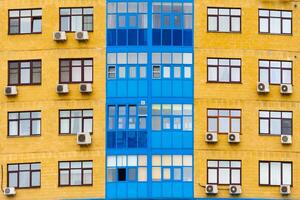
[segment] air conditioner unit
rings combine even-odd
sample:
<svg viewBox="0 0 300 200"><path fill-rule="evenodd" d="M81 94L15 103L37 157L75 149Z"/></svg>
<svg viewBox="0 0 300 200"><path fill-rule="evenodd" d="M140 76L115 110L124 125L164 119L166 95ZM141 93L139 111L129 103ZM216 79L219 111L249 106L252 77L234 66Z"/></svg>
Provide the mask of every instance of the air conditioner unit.
<svg viewBox="0 0 300 200"><path fill-rule="evenodd" d="M237 195L242 193L242 190L240 185L230 185L229 188L229 193L232 195Z"/></svg>
<svg viewBox="0 0 300 200"><path fill-rule="evenodd" d="M66 34L66 32L62 31L57 31L59 32L54 32L53 35L53 40L58 41L65 41L67 39Z"/></svg>
<svg viewBox="0 0 300 200"><path fill-rule="evenodd" d="M91 144L92 140L91 142L92 138L91 140L91 134L89 133L78 133L77 136L77 144L82 145L87 145Z"/></svg>
<svg viewBox="0 0 300 200"><path fill-rule="evenodd" d="M281 143L284 144L292 144L292 136L290 135L281 135Z"/></svg>
<svg viewBox="0 0 300 200"><path fill-rule="evenodd" d="M238 133L228 133L228 142L231 143L239 143L240 141L240 134Z"/></svg>
<svg viewBox="0 0 300 200"><path fill-rule="evenodd" d="M89 39L88 32L86 31L77 31L79 32L75 32L75 39L78 40L88 40Z"/></svg>
<svg viewBox="0 0 300 200"><path fill-rule="evenodd" d="M7 196L11 196L16 195L16 191L14 187L8 187L4 188L4 195Z"/></svg>
<svg viewBox="0 0 300 200"><path fill-rule="evenodd" d="M292 85L290 84L281 84L280 86L280 90L281 94L291 94L292 92Z"/></svg>
<svg viewBox="0 0 300 200"><path fill-rule="evenodd" d="M260 82L257 84L257 92L260 93L268 93L269 91L269 84L268 83Z"/></svg>
<svg viewBox="0 0 300 200"><path fill-rule="evenodd" d="M280 193L283 195L287 195L291 193L291 190L289 185L281 185L280 188Z"/></svg>
<svg viewBox="0 0 300 200"><path fill-rule="evenodd" d="M218 193L218 189L217 185L207 184L205 188L206 192L206 194L217 194Z"/></svg>
<svg viewBox="0 0 300 200"><path fill-rule="evenodd" d="M83 93L88 93L92 92L92 84L88 83L81 83L79 86L80 92Z"/></svg>
<svg viewBox="0 0 300 200"><path fill-rule="evenodd" d="M17 87L15 86L6 86L4 92L6 96L12 96L17 95Z"/></svg>
<svg viewBox="0 0 300 200"><path fill-rule="evenodd" d="M65 94L69 92L68 85L69 84L58 84L56 88L57 93L61 94Z"/></svg>
<svg viewBox="0 0 300 200"><path fill-rule="evenodd" d="M208 143L216 143L218 140L218 134L215 132L207 132L205 136L205 141Z"/></svg>

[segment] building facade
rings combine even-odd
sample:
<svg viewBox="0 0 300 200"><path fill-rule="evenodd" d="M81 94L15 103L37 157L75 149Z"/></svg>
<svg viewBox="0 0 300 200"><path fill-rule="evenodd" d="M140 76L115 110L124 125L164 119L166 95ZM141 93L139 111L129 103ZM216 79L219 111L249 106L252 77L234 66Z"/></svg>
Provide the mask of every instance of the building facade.
<svg viewBox="0 0 300 200"><path fill-rule="evenodd" d="M105 1L87 0L44 1L40 0L2 0L0 4L1 25L0 38L1 87L4 91L1 96L0 133L1 187L4 191L0 199L197 199L300 199L300 190L298 172L300 168L297 133L300 128L297 122L300 98L297 93L299 23L299 2L287 0L229 0L225 2L220 0L109 0Z"/></svg>

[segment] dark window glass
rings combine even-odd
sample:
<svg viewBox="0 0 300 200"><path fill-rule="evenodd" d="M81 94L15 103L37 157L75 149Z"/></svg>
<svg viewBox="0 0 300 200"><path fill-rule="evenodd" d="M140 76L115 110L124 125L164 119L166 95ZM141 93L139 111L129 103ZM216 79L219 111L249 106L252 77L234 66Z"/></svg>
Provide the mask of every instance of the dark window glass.
<svg viewBox="0 0 300 200"><path fill-rule="evenodd" d="M26 61L9 61L8 64L8 72L9 76L8 79L9 85L28 85L41 84L41 60L30 60Z"/></svg>
<svg viewBox="0 0 300 200"><path fill-rule="evenodd" d="M60 83L92 83L93 81L93 59L60 59Z"/></svg>
<svg viewBox="0 0 300 200"><path fill-rule="evenodd" d="M42 9L24 9L20 10L9 10L9 34L24 34L37 33L41 33L42 31Z"/></svg>
<svg viewBox="0 0 300 200"><path fill-rule="evenodd" d="M118 168L118 181L125 181L126 179L126 168Z"/></svg>
<svg viewBox="0 0 300 200"><path fill-rule="evenodd" d="M93 162L91 161L60 161L59 164L59 186L77 186L92 185L93 183Z"/></svg>
<svg viewBox="0 0 300 200"><path fill-rule="evenodd" d="M93 8L60 8L60 30L63 31L69 32L84 31L93 31Z"/></svg>
<svg viewBox="0 0 300 200"><path fill-rule="evenodd" d="M8 164L7 166L8 180L8 184L7 182L8 187L23 188L29 188L40 187L41 177L41 164L39 163L21 163L19 164Z"/></svg>

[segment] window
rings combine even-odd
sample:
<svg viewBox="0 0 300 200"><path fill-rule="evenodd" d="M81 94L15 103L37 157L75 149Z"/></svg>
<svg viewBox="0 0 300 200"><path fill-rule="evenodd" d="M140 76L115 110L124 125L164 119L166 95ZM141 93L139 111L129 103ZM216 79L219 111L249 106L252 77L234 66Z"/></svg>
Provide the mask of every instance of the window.
<svg viewBox="0 0 300 200"><path fill-rule="evenodd" d="M60 70L60 83L92 83L93 81L93 59L60 59Z"/></svg>
<svg viewBox="0 0 300 200"><path fill-rule="evenodd" d="M265 135L292 135L292 112L284 111L259 111L259 120L260 134Z"/></svg>
<svg viewBox="0 0 300 200"><path fill-rule="evenodd" d="M193 181L193 159L192 155L153 155L152 158L152 181L174 181L189 182Z"/></svg>
<svg viewBox="0 0 300 200"><path fill-rule="evenodd" d="M208 8L208 31L211 32L236 32L240 33L241 31L241 9L239 8Z"/></svg>
<svg viewBox="0 0 300 200"><path fill-rule="evenodd" d="M132 104L128 105L108 105L108 115L107 148L147 148L147 106L143 106L141 105L139 106Z"/></svg>
<svg viewBox="0 0 300 200"><path fill-rule="evenodd" d="M192 77L191 72L192 74L193 60L193 54L191 53L170 53L166 52L164 53L152 53L152 78L155 79L168 79L172 78L177 79L191 79Z"/></svg>
<svg viewBox="0 0 300 200"><path fill-rule="evenodd" d="M229 59L213 58L209 58L208 60L207 58L208 70L208 82L233 83L241 83L241 59Z"/></svg>
<svg viewBox="0 0 300 200"><path fill-rule="evenodd" d="M39 163L21 163L19 164L8 164L7 166L8 174L8 184L7 182L8 187L23 188L31 188L40 187L41 183L41 164Z"/></svg>
<svg viewBox="0 0 300 200"><path fill-rule="evenodd" d="M26 112L8 112L8 136L33 136L40 135L41 133L41 111L28 111Z"/></svg>
<svg viewBox="0 0 300 200"><path fill-rule="evenodd" d="M30 60L26 61L8 61L8 73L9 75L8 80L8 84L11 85L30 85L41 84L41 60Z"/></svg>
<svg viewBox="0 0 300 200"><path fill-rule="evenodd" d="M122 79L145 79L146 77L146 70L148 61L147 54L148 53L141 53L131 52L129 53L108 53L107 56L107 77L109 80Z"/></svg>
<svg viewBox="0 0 300 200"><path fill-rule="evenodd" d="M107 46L127 46L125 45L132 46L142 46L147 45L147 41L148 15L148 2L130 2L123 1L119 2L107 2Z"/></svg>
<svg viewBox="0 0 300 200"><path fill-rule="evenodd" d="M207 130L208 132L227 133L240 133L241 131L241 110L230 110L222 109L216 110L218 109L208 109L207 112Z"/></svg>
<svg viewBox="0 0 300 200"><path fill-rule="evenodd" d="M60 8L60 31L72 32L81 31L93 31L93 8Z"/></svg>
<svg viewBox="0 0 300 200"><path fill-rule="evenodd" d="M260 33L277 34L282 34L291 35L292 33L292 11L269 10L264 9L260 9L259 12L259 31Z"/></svg>
<svg viewBox="0 0 300 200"><path fill-rule="evenodd" d="M152 130L154 131L167 130L175 130L192 131L193 129L193 105L191 104L153 104L152 107Z"/></svg>
<svg viewBox="0 0 300 200"><path fill-rule="evenodd" d="M60 134L75 134L83 132L86 133L92 133L93 131L93 110L61 110L59 111L60 125Z"/></svg>
<svg viewBox="0 0 300 200"><path fill-rule="evenodd" d="M145 155L110 155L111 156L107 156L107 182L125 182L123 181L130 182L146 182L147 180L147 156Z"/></svg>
<svg viewBox="0 0 300 200"><path fill-rule="evenodd" d="M183 2L185 3L177 2L153 2L152 5L152 45L157 46L163 45L164 46L193 46L193 2Z"/></svg>
<svg viewBox="0 0 300 200"><path fill-rule="evenodd" d="M92 185L93 183L93 162L91 161L60 161L58 165L59 165L59 186L77 186Z"/></svg>
<svg viewBox="0 0 300 200"><path fill-rule="evenodd" d="M208 178L207 182L208 184L229 185L241 185L241 161L236 161L212 160L208 160L207 163L207 178Z"/></svg>
<svg viewBox="0 0 300 200"><path fill-rule="evenodd" d="M273 84L292 84L292 62L290 61L277 61L263 60L259 60L259 81L262 82Z"/></svg>
<svg viewBox="0 0 300 200"><path fill-rule="evenodd" d="M23 9L21 10L9 10L9 34L22 34L41 33L42 31L42 9Z"/></svg>
<svg viewBox="0 0 300 200"><path fill-rule="evenodd" d="M293 171L292 166L292 162L283 162L265 161L259 161L259 184L262 185L272 185L276 186L283 185L292 185L292 180L293 174L292 176Z"/></svg>

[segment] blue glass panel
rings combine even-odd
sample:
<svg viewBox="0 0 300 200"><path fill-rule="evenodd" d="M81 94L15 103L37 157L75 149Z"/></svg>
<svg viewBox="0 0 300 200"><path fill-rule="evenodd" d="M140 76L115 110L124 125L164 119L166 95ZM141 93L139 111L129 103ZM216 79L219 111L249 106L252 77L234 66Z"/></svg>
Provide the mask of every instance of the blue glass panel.
<svg viewBox="0 0 300 200"><path fill-rule="evenodd" d="M173 135L173 148L182 148L182 141L183 133L181 132L174 132Z"/></svg>
<svg viewBox="0 0 300 200"><path fill-rule="evenodd" d="M126 97L127 95L127 81L121 80L118 81L117 95L120 97Z"/></svg>
<svg viewBox="0 0 300 200"><path fill-rule="evenodd" d="M117 132L117 148L125 148L126 146L126 132L124 131L119 131L121 132Z"/></svg>
<svg viewBox="0 0 300 200"><path fill-rule="evenodd" d="M128 133L128 148L136 148L137 146L137 133L135 131L131 131L129 132Z"/></svg>
<svg viewBox="0 0 300 200"><path fill-rule="evenodd" d="M193 196L193 182L184 182L183 185L183 189L184 197L187 198L192 198Z"/></svg>
<svg viewBox="0 0 300 200"><path fill-rule="evenodd" d="M137 183L128 183L127 187L128 185L128 191L127 189L128 194L128 198L137 198L137 191L138 193L137 188Z"/></svg>
<svg viewBox="0 0 300 200"><path fill-rule="evenodd" d="M161 95L161 81L159 80L152 80L152 95L156 97Z"/></svg>
<svg viewBox="0 0 300 200"><path fill-rule="evenodd" d="M160 148L161 146L161 133L159 132L152 132L151 137L152 135L152 140L151 138L152 142L152 148Z"/></svg>
<svg viewBox="0 0 300 200"><path fill-rule="evenodd" d="M147 183L138 183L138 197L140 198L144 198L148 197L148 195L147 188L148 188L147 185L148 187Z"/></svg>
<svg viewBox="0 0 300 200"><path fill-rule="evenodd" d="M128 45L137 45L137 29L129 29L128 32Z"/></svg>
<svg viewBox="0 0 300 200"><path fill-rule="evenodd" d="M172 95L172 90L170 89L172 86L172 81L170 80L162 80L162 96L165 97L171 97Z"/></svg>
<svg viewBox="0 0 300 200"><path fill-rule="evenodd" d="M128 97L137 97L137 88L138 90L137 81L135 80L129 80L128 83L127 91Z"/></svg>
<svg viewBox="0 0 300 200"><path fill-rule="evenodd" d="M193 34L192 30L184 30L184 39L183 37L184 41L184 46L192 46L193 44Z"/></svg>
<svg viewBox="0 0 300 200"><path fill-rule="evenodd" d="M107 81L107 85L106 89L107 87L106 93L107 97L112 97L116 96L116 81Z"/></svg>
<svg viewBox="0 0 300 200"><path fill-rule="evenodd" d="M172 197L172 183L168 182L166 182L162 183L163 198L164 197Z"/></svg>
<svg viewBox="0 0 300 200"><path fill-rule="evenodd" d="M107 132L107 147L110 148L115 148L116 146L116 132Z"/></svg>
<svg viewBox="0 0 300 200"><path fill-rule="evenodd" d="M182 183L180 182L173 182L173 197L178 198L183 196L182 187Z"/></svg>
<svg viewBox="0 0 300 200"><path fill-rule="evenodd" d="M107 30L107 45L110 46L115 46L116 44L116 30L114 29L111 29Z"/></svg>
<svg viewBox="0 0 300 200"><path fill-rule="evenodd" d="M126 193L127 189L127 184L125 183L118 183L117 188L117 192L118 198L126 198L127 196L127 191Z"/></svg>
<svg viewBox="0 0 300 200"><path fill-rule="evenodd" d="M176 46L181 46L182 44L182 30L173 30L173 45Z"/></svg>
<svg viewBox="0 0 300 200"><path fill-rule="evenodd" d="M172 144L172 133L168 132L164 132L166 131L162 132L162 148L171 148Z"/></svg>
<svg viewBox="0 0 300 200"><path fill-rule="evenodd" d="M162 45L171 45L171 41L172 37L171 34L171 30L163 30L162 37Z"/></svg>
<svg viewBox="0 0 300 200"><path fill-rule="evenodd" d="M161 197L161 183L154 183L153 181L152 187L152 191L151 189L152 193L152 197L155 197L153 198L157 197Z"/></svg>
<svg viewBox="0 0 300 200"><path fill-rule="evenodd" d="M118 41L118 45L122 46L127 45L127 30L119 30L117 31Z"/></svg>
<svg viewBox="0 0 300 200"><path fill-rule="evenodd" d="M147 97L148 93L147 95L147 80L142 80L138 82L138 95L141 97Z"/></svg>
<svg viewBox="0 0 300 200"><path fill-rule="evenodd" d="M152 32L152 44L155 45L161 45L161 30L159 29L153 29Z"/></svg>
<svg viewBox="0 0 300 200"><path fill-rule="evenodd" d="M115 199L116 198L117 184L115 183L108 183L106 184L107 190L107 198Z"/></svg>
<svg viewBox="0 0 300 200"><path fill-rule="evenodd" d="M193 95L193 82L189 80L187 81L183 81L183 88L184 88L183 92L183 96L186 97L192 97Z"/></svg>
<svg viewBox="0 0 300 200"><path fill-rule="evenodd" d="M138 30L139 38L139 45L147 45L147 29L140 29Z"/></svg>
<svg viewBox="0 0 300 200"><path fill-rule="evenodd" d="M139 131L138 134L138 147L141 148L146 148L147 146L147 132L145 131Z"/></svg>
<svg viewBox="0 0 300 200"><path fill-rule="evenodd" d="M192 132L186 132L184 133L183 142L183 147L186 148L192 148L193 146L193 137Z"/></svg>

